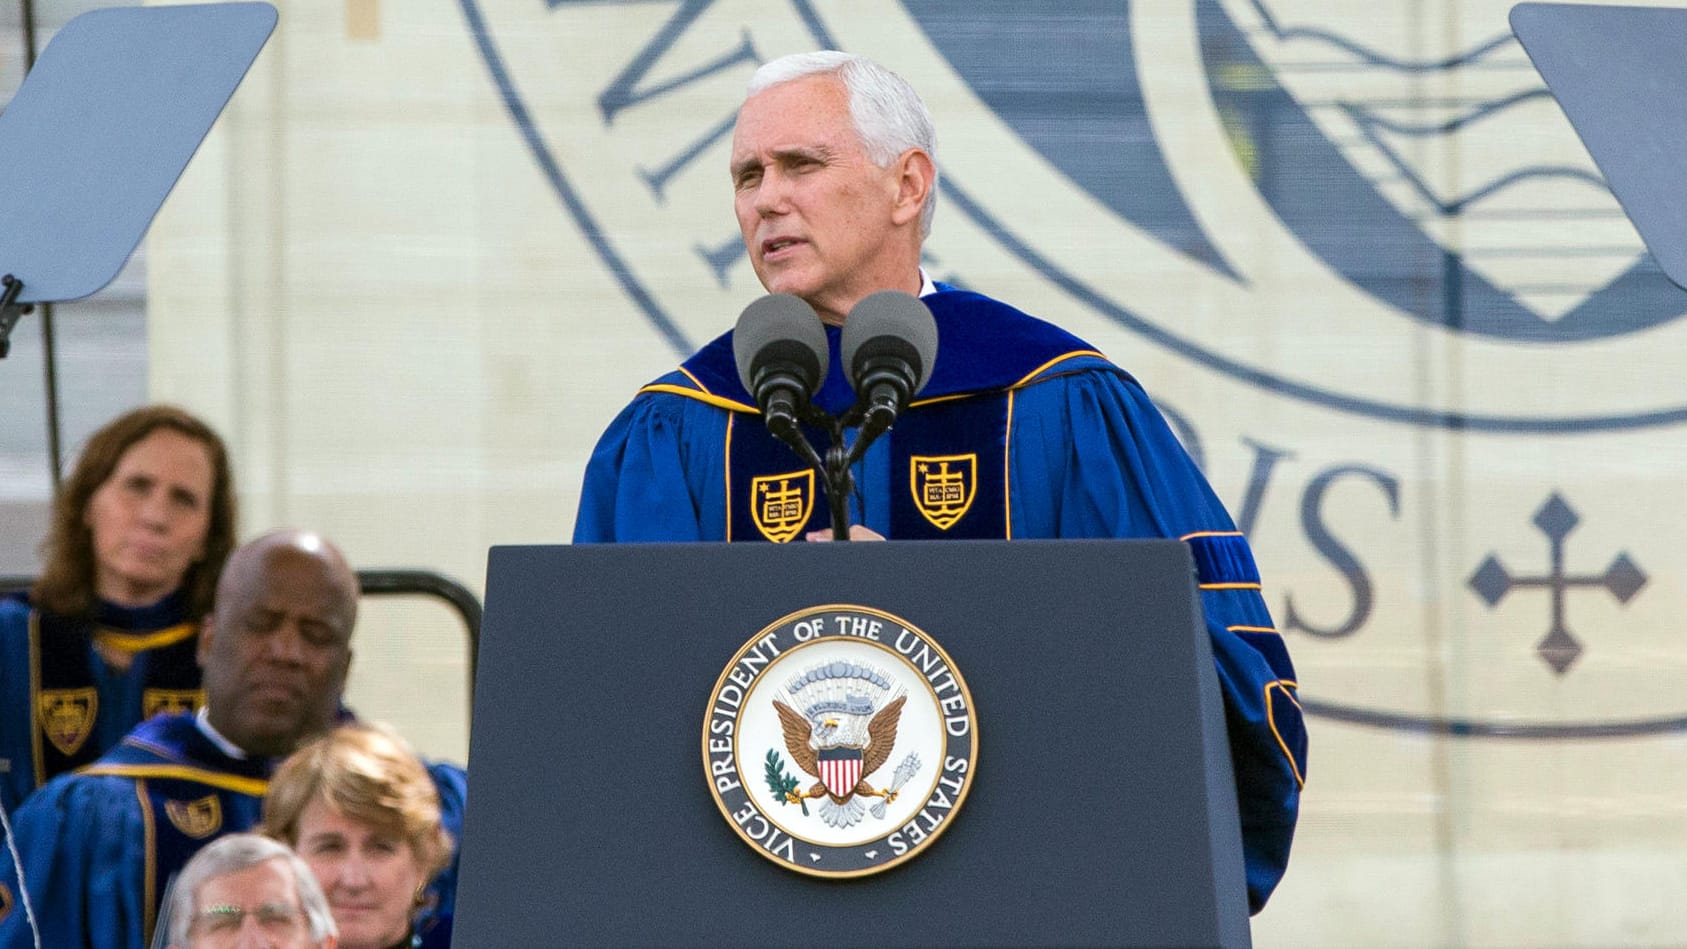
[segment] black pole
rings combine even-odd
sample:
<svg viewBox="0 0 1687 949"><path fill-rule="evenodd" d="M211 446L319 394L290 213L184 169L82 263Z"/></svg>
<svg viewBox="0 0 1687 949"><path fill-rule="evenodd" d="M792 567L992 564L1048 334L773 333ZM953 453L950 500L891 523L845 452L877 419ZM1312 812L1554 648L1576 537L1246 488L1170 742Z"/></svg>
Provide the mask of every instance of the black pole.
<svg viewBox="0 0 1687 949"><path fill-rule="evenodd" d="M35 31L33 0L20 0L21 12L25 49L25 75L33 68L36 56Z"/></svg>
<svg viewBox="0 0 1687 949"><path fill-rule="evenodd" d="M853 490L853 478L850 466L849 454L839 435L827 453L824 472L831 516L833 539L837 541L849 541L849 500Z"/></svg>
<svg viewBox="0 0 1687 949"><path fill-rule="evenodd" d="M58 387L56 375L56 340L53 304L44 302L40 308L43 349L43 365L49 469L53 494L57 496L62 478L61 443ZM36 32L33 0L20 0L23 31L25 78L36 63Z"/></svg>
<svg viewBox="0 0 1687 949"><path fill-rule="evenodd" d="M831 444L823 458L809 441L801 426L787 416L783 423L768 423L768 431L786 445L818 474L826 492L833 540L848 542L850 521L849 503L855 489L852 467L866 446L858 442L854 450L845 444L845 427L855 415L854 411L843 420L833 417L810 402L805 402L800 409L801 422L829 432Z"/></svg>
<svg viewBox="0 0 1687 949"><path fill-rule="evenodd" d="M58 495L62 479L62 464L56 359L54 312L52 303L42 303L41 308L41 324L43 344L44 384L46 403L46 421L50 475L53 494Z"/></svg>

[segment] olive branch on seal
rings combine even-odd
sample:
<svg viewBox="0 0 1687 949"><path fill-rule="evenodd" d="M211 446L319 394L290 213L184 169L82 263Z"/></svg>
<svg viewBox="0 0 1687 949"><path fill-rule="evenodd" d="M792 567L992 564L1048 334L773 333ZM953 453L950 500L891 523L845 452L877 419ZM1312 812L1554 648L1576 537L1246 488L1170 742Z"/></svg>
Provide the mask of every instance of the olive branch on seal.
<svg viewBox="0 0 1687 949"><path fill-rule="evenodd" d="M785 772L783 759L776 750L770 749L767 754L765 775L770 789L782 804L799 803L804 817L809 816L805 800L795 792L800 782L798 778Z"/></svg>

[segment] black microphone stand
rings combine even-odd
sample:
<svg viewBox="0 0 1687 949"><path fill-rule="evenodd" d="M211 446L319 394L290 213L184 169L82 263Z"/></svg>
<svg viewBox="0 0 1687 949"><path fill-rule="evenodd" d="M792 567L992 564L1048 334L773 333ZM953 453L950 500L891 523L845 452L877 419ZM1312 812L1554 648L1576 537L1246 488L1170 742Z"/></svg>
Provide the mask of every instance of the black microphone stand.
<svg viewBox="0 0 1687 949"><path fill-rule="evenodd" d="M829 433L831 443L823 459L795 426L789 437L775 433L820 475L827 494L833 538L838 541L849 541L849 500L854 492L853 465L860 457L845 447L844 432L848 415L841 421L810 403L805 406L802 420Z"/></svg>
<svg viewBox="0 0 1687 949"><path fill-rule="evenodd" d="M853 466L862 459L868 449L893 423L896 413L883 411L881 406L858 403L840 418L833 418L818 410L814 410L831 434L831 447L827 450L824 467L817 467L826 483L831 508L833 540L849 540L848 502L854 491ZM846 445L844 435L847 429L857 427L858 436L852 445Z"/></svg>
<svg viewBox="0 0 1687 949"><path fill-rule="evenodd" d="M853 467L863 456L866 450L888 426L862 425L865 412L860 406L854 407L841 418L836 418L808 402L800 411L802 422L826 431L830 438L830 446L823 457L803 434L800 425L769 427L769 431L786 445L820 476L827 494L833 540L849 541L849 503L855 489ZM847 429L861 424L861 433L853 445L846 445L844 436Z"/></svg>
<svg viewBox="0 0 1687 949"><path fill-rule="evenodd" d="M849 501L854 489L854 482L849 455L842 442L842 427L835 428L834 441L826 456L824 476L826 481L831 515L833 537L834 541L849 541Z"/></svg>
<svg viewBox="0 0 1687 949"><path fill-rule="evenodd" d="M829 496L841 499L843 503L831 505L834 540L847 540L848 526L847 510L848 500L853 492L853 466L880 437L892 427L901 407L910 402L912 383L893 366L868 362L856 385L862 394L860 399L841 418L835 419L815 410L827 424L833 438L822 474L826 480ZM858 428L858 435L853 445L845 447L843 434L848 428Z"/></svg>
<svg viewBox="0 0 1687 949"><path fill-rule="evenodd" d="M769 432L786 445L806 464L820 475L828 497L833 540L849 541L849 504L855 490L853 468L877 439L890 430L901 410L909 403L918 384L909 374L905 360L874 357L865 362L853 383L860 394L857 402L840 417L834 417L813 403L808 393L777 413L771 410L772 400L761 396L763 388L760 379L755 389ZM802 431L803 423L827 431L831 445L822 457ZM845 432L854 427L859 432L853 444L846 444ZM785 383L803 391L801 383L793 378Z"/></svg>
<svg viewBox="0 0 1687 949"><path fill-rule="evenodd" d="M848 502L855 488L851 467L858 457L845 449L843 437L844 423L805 400L797 411L801 422L828 431L831 445L823 458L802 432L802 425L785 415L785 424L773 424L773 416L769 416L768 431L788 447L809 467L818 473L827 494L833 536L834 540L848 540L849 515Z"/></svg>

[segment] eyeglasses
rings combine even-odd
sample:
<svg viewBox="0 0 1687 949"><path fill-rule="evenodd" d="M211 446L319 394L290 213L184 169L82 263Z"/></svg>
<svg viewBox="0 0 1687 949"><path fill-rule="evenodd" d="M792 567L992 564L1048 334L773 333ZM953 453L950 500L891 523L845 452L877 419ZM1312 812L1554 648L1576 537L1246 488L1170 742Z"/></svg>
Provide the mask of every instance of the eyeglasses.
<svg viewBox="0 0 1687 949"><path fill-rule="evenodd" d="M301 905L286 903L264 903L250 909L232 904L214 904L200 911L195 918L191 927L196 933L212 938L233 936L241 931L247 918L252 918L263 933L279 936L293 934L302 928L305 915Z"/></svg>

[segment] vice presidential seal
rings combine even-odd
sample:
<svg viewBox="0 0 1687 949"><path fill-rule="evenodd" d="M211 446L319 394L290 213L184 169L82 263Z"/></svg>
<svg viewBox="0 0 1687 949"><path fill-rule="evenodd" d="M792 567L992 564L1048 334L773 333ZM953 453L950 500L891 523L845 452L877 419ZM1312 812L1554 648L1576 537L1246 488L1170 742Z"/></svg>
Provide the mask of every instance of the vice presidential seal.
<svg viewBox="0 0 1687 949"><path fill-rule="evenodd" d="M947 829L970 790L975 772L978 730L972 699L964 680L942 648L925 632L890 614L860 606L818 606L786 616L756 634L733 657L715 684L702 730L703 763L712 794L731 827L755 852L789 869L816 876L853 877L877 873L914 857Z"/></svg>

